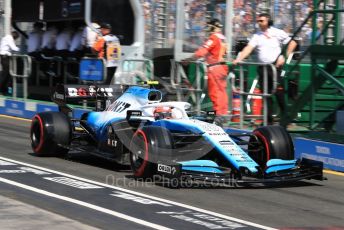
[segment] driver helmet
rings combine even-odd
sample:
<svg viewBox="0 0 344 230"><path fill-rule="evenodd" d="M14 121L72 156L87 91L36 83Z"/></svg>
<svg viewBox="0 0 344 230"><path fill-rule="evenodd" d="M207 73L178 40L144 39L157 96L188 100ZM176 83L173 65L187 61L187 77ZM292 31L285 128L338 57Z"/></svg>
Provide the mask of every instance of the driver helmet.
<svg viewBox="0 0 344 230"><path fill-rule="evenodd" d="M156 109L155 107L154 113L153 111L154 117L156 120L165 119L171 119L172 117L172 108L170 107L157 107Z"/></svg>

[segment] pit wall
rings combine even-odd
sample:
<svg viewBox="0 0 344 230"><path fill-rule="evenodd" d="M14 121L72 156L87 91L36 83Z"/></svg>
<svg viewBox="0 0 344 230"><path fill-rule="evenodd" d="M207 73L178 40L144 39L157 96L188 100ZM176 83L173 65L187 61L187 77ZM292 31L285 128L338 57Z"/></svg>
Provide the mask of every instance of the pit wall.
<svg viewBox="0 0 344 230"><path fill-rule="evenodd" d="M0 114L11 116L13 116L22 118L31 119L36 113L50 111L58 111L58 107L56 104L52 103L45 102L39 101L34 101L28 100L30 101L16 100L11 98L7 98L3 97L0 96ZM81 114L89 110L79 108L75 108L73 111L73 118L77 118L76 119L80 118Z"/></svg>

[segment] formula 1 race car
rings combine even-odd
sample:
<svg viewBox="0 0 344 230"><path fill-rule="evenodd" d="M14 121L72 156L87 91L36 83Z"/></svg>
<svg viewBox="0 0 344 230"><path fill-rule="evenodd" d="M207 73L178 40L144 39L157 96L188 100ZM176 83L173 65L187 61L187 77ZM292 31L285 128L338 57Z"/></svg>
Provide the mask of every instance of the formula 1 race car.
<svg viewBox="0 0 344 230"><path fill-rule="evenodd" d="M294 147L290 135L281 126L268 126L260 127L251 132L232 133L214 123L215 113L211 112L191 115L188 111L191 106L186 102L162 102L162 91L146 86L132 86L128 87L121 85L101 86L65 85L58 88L53 95L53 101L58 104L60 112L47 112L39 113L33 117L31 128L31 142L34 153L39 156L66 153L70 151L79 151L86 152L112 160L120 164L131 165L132 170L135 177L144 178L160 175L164 180L220 182L226 184L235 181L245 183L259 183L291 181L305 179L323 180L323 163L307 159L294 159ZM95 102L96 111L85 112L80 119L71 119L72 110L67 103L75 101Z"/></svg>

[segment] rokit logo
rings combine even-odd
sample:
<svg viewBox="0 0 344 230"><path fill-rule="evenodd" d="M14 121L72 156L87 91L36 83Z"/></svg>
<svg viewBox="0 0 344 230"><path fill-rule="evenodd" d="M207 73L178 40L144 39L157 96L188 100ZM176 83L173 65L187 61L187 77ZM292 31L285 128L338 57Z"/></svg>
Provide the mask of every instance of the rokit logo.
<svg viewBox="0 0 344 230"><path fill-rule="evenodd" d="M160 172L166 173L169 174L174 175L176 172L177 171L175 167L165 165L161 164L158 164L158 169L156 169Z"/></svg>
<svg viewBox="0 0 344 230"><path fill-rule="evenodd" d="M79 88L68 88L68 96L71 97L86 97L88 96L93 97L97 96L102 97L113 97L113 89L111 88L97 88L93 87L85 88L81 87Z"/></svg>

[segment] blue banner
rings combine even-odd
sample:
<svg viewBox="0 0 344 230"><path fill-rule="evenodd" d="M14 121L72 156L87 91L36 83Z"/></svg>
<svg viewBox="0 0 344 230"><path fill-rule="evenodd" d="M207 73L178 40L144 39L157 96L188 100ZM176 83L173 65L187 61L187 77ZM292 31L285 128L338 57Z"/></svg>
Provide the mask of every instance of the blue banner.
<svg viewBox="0 0 344 230"><path fill-rule="evenodd" d="M34 111L30 111L26 110L25 105L26 105L25 102L21 101L12 100L6 99L8 100L5 100L4 108L2 109L2 113L6 115L19 117L31 119L34 115L36 112Z"/></svg>
<svg viewBox="0 0 344 230"><path fill-rule="evenodd" d="M37 104L37 113L41 112L54 111L58 111L58 106L56 105L51 105L41 104Z"/></svg>
<svg viewBox="0 0 344 230"><path fill-rule="evenodd" d="M324 167L332 170L344 172L344 144L340 144L332 143L321 141L302 138L294 138L295 151L296 150L295 154L297 158L301 158L301 157L315 160L320 161L324 163Z"/></svg>
<svg viewBox="0 0 344 230"><path fill-rule="evenodd" d="M82 59L80 63L80 80L85 81L103 81L104 75L104 64L102 60L100 59Z"/></svg>

